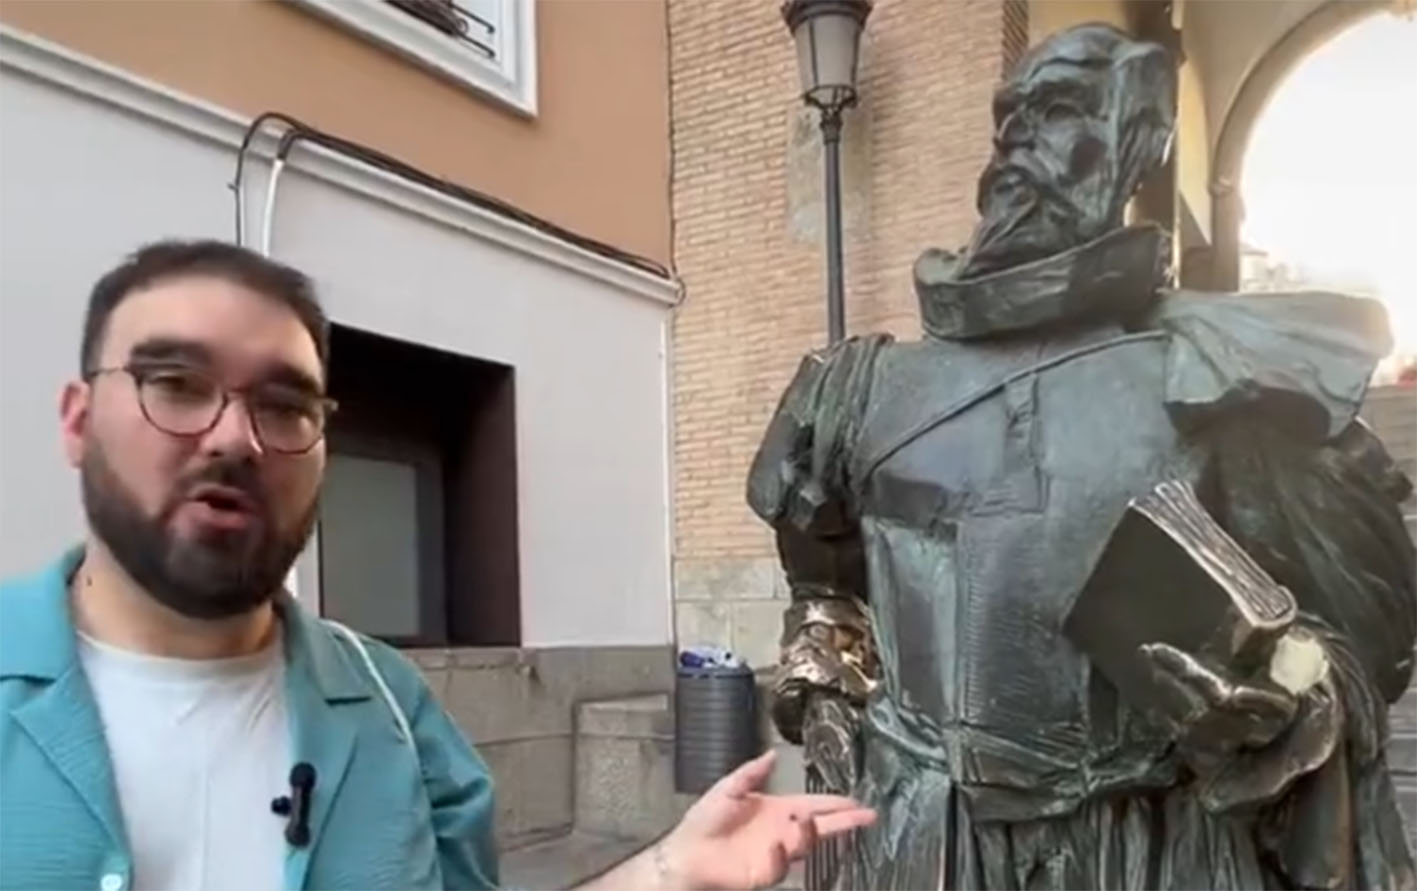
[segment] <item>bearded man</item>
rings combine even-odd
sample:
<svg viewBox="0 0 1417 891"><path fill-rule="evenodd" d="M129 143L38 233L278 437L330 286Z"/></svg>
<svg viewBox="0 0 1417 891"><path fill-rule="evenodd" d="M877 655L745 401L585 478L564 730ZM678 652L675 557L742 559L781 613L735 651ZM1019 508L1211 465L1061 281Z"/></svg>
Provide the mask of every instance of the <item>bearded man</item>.
<svg viewBox="0 0 1417 891"><path fill-rule="evenodd" d="M91 292L79 355L81 373L61 394L60 431L68 459L78 470L88 528L84 541L34 576L0 585L0 889L415 889L497 887L492 775L410 661L395 649L308 613L281 585L311 531L326 460L328 325L306 275L235 245L200 241L149 244L102 277ZM760 795L771 768L771 754L739 767L704 794L665 838L580 887L594 889L746 888L776 884L813 841L868 823L874 815L839 797Z"/></svg>
<svg viewBox="0 0 1417 891"><path fill-rule="evenodd" d="M1373 366L1389 347L1380 305L1323 293L1244 297L1166 290L1168 236L1153 226L1123 226L1125 207L1144 176L1164 161L1174 121L1175 67L1163 48L1091 24L1059 33L1030 52L996 93L994 153L978 184L981 221L964 252L925 251L914 268L925 339L855 338L806 358L783 398L750 473L749 503L774 529L792 592L774 701L774 720L824 780L878 810L879 822L857 834L840 868L839 885L851 888L1412 888L1414 873L1383 757L1386 708L1408 684L1417 622L1413 550L1397 507L1411 486L1357 415ZM1149 704L1129 701L1064 632L1064 621L1132 500L1171 480L1194 487L1214 521L1298 602L1297 629L1322 656L1317 682L1295 689L1172 645L1144 646L1149 672L1175 695Z"/></svg>

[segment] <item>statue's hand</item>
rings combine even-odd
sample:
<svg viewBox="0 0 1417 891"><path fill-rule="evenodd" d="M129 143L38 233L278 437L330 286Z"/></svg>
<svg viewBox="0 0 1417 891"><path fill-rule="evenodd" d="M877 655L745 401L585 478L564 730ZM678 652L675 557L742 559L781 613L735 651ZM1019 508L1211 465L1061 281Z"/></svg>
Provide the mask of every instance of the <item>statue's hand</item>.
<svg viewBox="0 0 1417 891"><path fill-rule="evenodd" d="M1159 680L1172 696L1162 713L1177 735L1179 750L1198 777L1200 799L1209 810L1220 812L1244 805L1274 800L1298 777L1317 769L1332 755L1342 731L1342 705L1323 661L1316 675L1295 680L1294 673L1277 670L1273 662L1269 677L1239 679L1171 646L1156 643L1143 649ZM1290 633L1303 647L1314 639L1306 631Z"/></svg>
<svg viewBox="0 0 1417 891"><path fill-rule="evenodd" d="M808 697L802 728L804 756L809 766L815 770L832 793L843 795L849 794L854 788L859 774L860 749L858 744L859 710L842 696L826 691L817 691Z"/></svg>
<svg viewBox="0 0 1417 891"><path fill-rule="evenodd" d="M1242 747L1261 747L1272 741L1291 724L1299 707L1296 695L1263 677L1240 678L1219 666L1206 663L1191 654L1164 643L1153 643L1142 648L1157 680L1167 694L1161 703L1161 715L1185 747L1203 753L1222 756Z"/></svg>

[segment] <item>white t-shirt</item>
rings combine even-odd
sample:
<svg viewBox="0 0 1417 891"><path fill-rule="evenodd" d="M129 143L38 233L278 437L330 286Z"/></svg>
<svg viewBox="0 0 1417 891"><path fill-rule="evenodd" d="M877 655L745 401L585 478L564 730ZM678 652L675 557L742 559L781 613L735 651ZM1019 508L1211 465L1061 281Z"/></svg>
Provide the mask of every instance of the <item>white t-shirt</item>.
<svg viewBox="0 0 1417 891"><path fill-rule="evenodd" d="M284 660L279 638L260 653L231 659L191 660L157 657L119 649L80 635L80 661L96 698L114 771L120 806L132 853L134 887L146 891L193 891L197 889L273 890L283 886L285 818L271 812L272 799L289 794L288 777L292 765L284 689Z"/></svg>

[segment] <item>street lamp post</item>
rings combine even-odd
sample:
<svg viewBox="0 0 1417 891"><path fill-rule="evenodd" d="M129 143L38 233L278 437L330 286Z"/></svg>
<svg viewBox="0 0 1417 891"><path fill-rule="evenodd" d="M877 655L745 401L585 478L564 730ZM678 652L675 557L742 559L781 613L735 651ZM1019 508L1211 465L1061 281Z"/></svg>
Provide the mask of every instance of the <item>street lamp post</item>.
<svg viewBox="0 0 1417 891"><path fill-rule="evenodd" d="M855 104L857 98L856 81L860 34L871 9L870 0L789 0L782 8L782 13L796 45L803 100L819 111L824 151L828 297L828 341L834 345L844 338L845 328L840 172L840 143L843 111Z"/></svg>
<svg viewBox="0 0 1417 891"><path fill-rule="evenodd" d="M845 337L844 292L840 174L840 144L843 112L857 101L856 79L860 35L871 9L870 0L789 0L782 8L782 14L795 42L804 101L819 111L824 151L827 261L828 343L837 344ZM815 891L833 886L845 850L843 841L835 840L816 844L806 860L805 888ZM809 792L828 791L822 775L809 763L804 781Z"/></svg>

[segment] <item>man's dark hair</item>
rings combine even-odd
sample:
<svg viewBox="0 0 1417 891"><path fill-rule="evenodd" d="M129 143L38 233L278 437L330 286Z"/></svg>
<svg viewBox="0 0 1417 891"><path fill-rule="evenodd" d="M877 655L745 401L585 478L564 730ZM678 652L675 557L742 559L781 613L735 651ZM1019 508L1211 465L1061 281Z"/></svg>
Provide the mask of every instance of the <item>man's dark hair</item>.
<svg viewBox="0 0 1417 891"><path fill-rule="evenodd" d="M317 299L312 281L304 273L234 244L213 240L182 241L168 240L144 246L126 258L124 262L101 277L91 290L84 324L80 355L80 373L92 371L102 344L109 318L115 309L133 293L166 281L185 276L213 277L245 287L289 308L296 314L313 339L322 367L327 365L329 340L327 318Z"/></svg>

